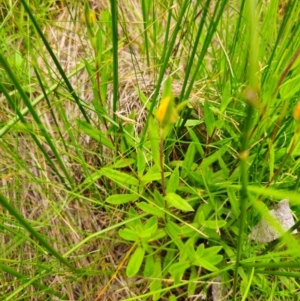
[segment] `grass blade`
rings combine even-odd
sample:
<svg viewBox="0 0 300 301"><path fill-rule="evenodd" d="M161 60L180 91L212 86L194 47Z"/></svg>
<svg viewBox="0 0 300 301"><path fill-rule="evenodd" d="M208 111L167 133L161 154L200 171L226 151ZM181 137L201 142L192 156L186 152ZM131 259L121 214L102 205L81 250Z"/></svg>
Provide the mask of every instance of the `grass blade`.
<svg viewBox="0 0 300 301"><path fill-rule="evenodd" d="M9 202L4 196L0 194L0 203L2 206L4 208L13 216L17 219L22 226L34 237L35 237L44 248L51 254L57 258L57 260L66 266L73 271L77 270L63 257L59 254L59 252L54 249L37 231L33 229L30 225L22 216Z"/></svg>

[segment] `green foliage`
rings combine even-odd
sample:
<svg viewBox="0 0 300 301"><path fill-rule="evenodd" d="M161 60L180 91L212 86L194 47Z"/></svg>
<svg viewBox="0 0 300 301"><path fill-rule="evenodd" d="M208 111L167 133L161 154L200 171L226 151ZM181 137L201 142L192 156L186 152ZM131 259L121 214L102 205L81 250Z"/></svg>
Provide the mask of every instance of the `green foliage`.
<svg viewBox="0 0 300 301"><path fill-rule="evenodd" d="M295 217L299 216L299 119L300 47L299 6L296 1L211 1L142 1L118 3L112 0L109 7L94 11L85 0L82 6L61 1L23 1L17 2L5 1L0 5L1 15L0 88L2 95L0 106L0 141L1 161L0 228L3 246L0 267L3 272L4 287L0 295L2 300L45 299L47 294L66 300L87 283L95 290L82 292L78 300L101 300L98 290L102 286L105 292L118 273L132 280L125 281L135 293L122 296L123 300L180 300L203 294L209 299L208 286L220 275L223 288L229 292L230 300L291 299L299 289L299 239L280 225L269 212L279 200L288 198ZM65 16L70 15L66 22L74 25L72 34L77 37L82 56L71 72L63 62L68 49L56 49L47 28L54 23L58 4L65 8ZM281 235L280 239L266 246L247 238L253 227L262 217ZM108 263L107 256L119 244L130 249L112 263ZM83 84L76 78L84 72L88 80ZM61 280L52 287L54 277Z"/></svg>

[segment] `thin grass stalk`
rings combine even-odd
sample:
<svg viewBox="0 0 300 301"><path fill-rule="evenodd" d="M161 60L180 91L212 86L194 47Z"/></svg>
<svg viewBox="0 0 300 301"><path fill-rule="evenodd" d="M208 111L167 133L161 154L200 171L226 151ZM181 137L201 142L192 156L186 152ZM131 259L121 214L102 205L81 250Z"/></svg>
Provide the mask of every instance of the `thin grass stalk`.
<svg viewBox="0 0 300 301"><path fill-rule="evenodd" d="M188 86L187 91L184 96L184 99L188 99L192 91L194 83L198 75L198 72L202 63L213 36L216 30L217 30L217 26L222 15L228 0L219 0L216 5L214 12L213 17L210 23L208 30L203 46L196 65L194 73L190 81ZM220 6L220 1L222 1L222 2Z"/></svg>
<svg viewBox="0 0 300 301"><path fill-rule="evenodd" d="M234 35L231 46L230 53L230 60L233 61L233 58L235 54L235 50L238 39L241 35L241 23L243 19L243 13L245 5L246 0L242 0L241 3L239 14L239 16L237 24Z"/></svg>
<svg viewBox="0 0 300 301"><path fill-rule="evenodd" d="M60 155L57 150L52 141L40 119L38 115L32 106L26 94L11 70L5 59L4 59L0 53L0 62L3 66L6 72L12 81L19 93L26 106L27 106L36 123L41 131L42 134L45 138L55 157L59 165L63 171L71 186L73 186L73 180L63 162ZM1 88L6 97L12 104L13 102L11 98L7 92L5 93L6 90L2 84L0 83L2 87ZM45 155L47 151L43 151L43 153L50 163L52 161L48 155ZM23 116L22 117L18 110L19 119L23 118L23 124L25 120ZM36 143L38 141L37 137L32 135L34 138ZM39 147L44 150L40 143L38 143ZM54 166L53 162L50 166ZM13 110L14 108L13 104L12 106ZM64 184L64 179L63 182Z"/></svg>
<svg viewBox="0 0 300 301"><path fill-rule="evenodd" d="M112 47L113 57L113 114L112 118L115 123L117 122L117 114L116 116L119 94L118 96L119 91L118 90L119 86L118 69L118 1L116 0L112 0L110 1L111 5L112 25L112 41L113 49ZM117 141L118 139L117 132L115 129L114 134L114 136L116 149L116 156L118 153L118 145Z"/></svg>
<svg viewBox="0 0 300 301"><path fill-rule="evenodd" d="M249 156L248 152L249 136L249 132L251 128L252 122L252 117L254 113L254 109L252 105L248 105L246 119L244 123L244 127L242 135L241 143L240 156L241 184L240 206L239 229L236 258L236 262L234 279L233 290L233 301L235 300L235 296L237 289L238 274L238 270L240 263L244 239L243 238L246 224L246 220L247 214L246 216L248 205L248 192L247 188L248 182L248 163L247 161Z"/></svg>
<svg viewBox="0 0 300 301"><path fill-rule="evenodd" d="M295 53L280 77L274 90L271 96L271 99L274 99L277 94L280 87L286 77L287 77L288 73L299 56L300 54L300 47ZM276 135L279 128L279 125L276 125L272 134L271 139L274 143L276 138L280 137L280 135ZM268 103L266 103L264 107L261 111L259 118L260 122L263 118L267 111ZM272 115L276 114L276 112L279 106L279 104L278 104L273 111L270 115ZM251 136L253 135L258 126L258 122L255 127L254 127L252 131ZM283 118L285 113L283 109L280 114ZM280 124L281 121L279 117L278 122Z"/></svg>
<svg viewBox="0 0 300 301"><path fill-rule="evenodd" d="M276 247L277 245L283 241L283 236L285 235L283 235L281 236L269 244L262 253L262 255L266 254ZM300 220L298 220L293 226L286 231L287 234L292 234L294 231L300 227ZM298 176L297 181L299 178Z"/></svg>
<svg viewBox="0 0 300 301"><path fill-rule="evenodd" d="M248 282L245 292L243 295L242 300L240 301L245 301L248 299L246 299L249 293L249 291L251 287L251 285L253 281L255 269L253 268L252 268L250 276Z"/></svg>
<svg viewBox="0 0 300 301"><path fill-rule="evenodd" d="M44 156L51 167L52 169L65 187L65 188L69 190L70 188L68 184L66 183L64 178L60 173L53 162L53 161L48 154L36 136L33 132L29 130L29 132L33 140L41 151ZM27 123L21 112L16 108L13 101L0 81L0 89L6 98L11 107L16 111L16 113L23 124L27 127Z"/></svg>
<svg viewBox="0 0 300 301"><path fill-rule="evenodd" d="M55 55L52 49L43 33L33 15L30 9L25 0L21 0L21 2L29 16L34 26L42 40L54 63L59 72L63 79L71 95L81 112L87 122L90 123L88 116L80 102L80 101L77 95L63 69L61 65Z"/></svg>
<svg viewBox="0 0 300 301"><path fill-rule="evenodd" d="M39 73L35 67L33 67L34 69L34 71L40 86L42 90L42 92L46 101L52 118L54 122L59 135L62 142L64 146L65 151L68 152L68 148L65 142L56 117L55 115L49 99L44 86L43 84L40 76Z"/></svg>
<svg viewBox="0 0 300 301"><path fill-rule="evenodd" d="M33 280L31 283L34 287L40 291L42 291L45 293L51 294L60 298L60 299L64 299L67 297L55 291L50 287L42 284L37 281L38 280ZM14 277L16 277L19 281L24 282L28 282L28 280L29 280L27 275L24 275L7 266L0 263L0 270L13 276ZM4 299L7 300L9 299Z"/></svg>
<svg viewBox="0 0 300 301"><path fill-rule="evenodd" d="M156 45L157 43L157 23L153 20L156 20L156 14L157 10L155 4L155 0L152 0L152 7L151 6L152 12L152 18L151 23L152 21L152 30L153 34L152 41L153 45ZM156 47L151 47L152 49L152 58L153 66L157 66L158 65L158 61L157 52L155 48ZM155 80L157 76L156 71L157 68L154 68L153 71L153 77ZM149 8L150 6L151 4L149 4ZM168 22L167 25L168 27Z"/></svg>
<svg viewBox="0 0 300 301"><path fill-rule="evenodd" d="M18 114L4 125L2 127L0 130L0 138L4 136L20 119ZM35 98L31 103L31 107L34 107L44 100L44 96L42 93L41 95ZM71 72L68 76L68 78L70 78L76 74L84 68L84 64L80 64L82 65L77 66L75 70ZM53 92L58 88L60 83L56 83L46 90L46 94L48 95ZM30 108L26 107L24 109L20 110L21 115L24 116L28 114L29 113L29 109ZM9 93L9 95L16 93L16 91L14 91ZM86 103L82 103L83 107L87 107ZM88 109L92 109L89 106Z"/></svg>
<svg viewBox="0 0 300 301"><path fill-rule="evenodd" d="M236 296L238 280L238 268L239 268L244 240L244 235L246 223L248 203L248 162L249 155L248 150L254 112L254 106L257 106L258 100L258 82L257 78L258 64L258 41L256 29L257 24L256 15L256 1L249 1L246 3L248 15L246 15L249 34L249 59L248 64L249 66L248 70L249 86L245 92L245 100L248 102L247 106L246 117L244 123L241 140L240 157L241 185L240 207L239 230L237 246L236 262L234 275L233 292L233 301L235 300Z"/></svg>
<svg viewBox="0 0 300 301"><path fill-rule="evenodd" d="M163 53L160 61L161 65L159 77L156 84L156 88L153 95L151 105L149 111L149 115L150 117L156 104L160 89L168 64L172 51L176 41L176 38L181 28L181 23L190 2L189 0L185 0L181 7L181 9L173 33L170 43L168 40L168 36L170 28L172 13L173 0L171 0L166 30L165 45L164 43ZM140 146L142 147L144 142L149 124L149 118L147 118L144 127L143 131L141 135Z"/></svg>
<svg viewBox="0 0 300 301"><path fill-rule="evenodd" d="M145 45L146 55L146 59L148 68L150 68L150 59L149 50L148 35L147 31L148 25L148 15L147 6L149 6L149 5L148 0L143 0L142 1L142 9L143 21L144 37ZM147 1L148 4L146 4L146 1Z"/></svg>
<svg viewBox="0 0 300 301"><path fill-rule="evenodd" d="M203 12L201 15L201 20L198 29L195 41L193 42L193 46L192 50L186 69L185 75L182 86L181 92L179 98L180 103L183 99L184 94L191 71L192 67L195 63L194 60L198 47L198 46L200 39L204 26L205 23L208 10L211 0L207 0L205 4L204 5Z"/></svg>
<svg viewBox="0 0 300 301"><path fill-rule="evenodd" d="M290 0L287 5L287 11L284 15L284 17L281 23L277 37L277 38L268 61L266 65L268 67L264 69L264 70L262 74L262 85L263 87L265 83L270 72L273 60L275 62L274 58L276 51L281 48L277 46L280 44L278 43L282 42L282 38L284 35L288 21L290 20L290 15L293 11L297 2L298 1ZM280 60L278 60L279 62L280 64Z"/></svg>
<svg viewBox="0 0 300 301"><path fill-rule="evenodd" d="M271 271L269 270L256 270L255 273L258 274L272 275L279 276L287 277L291 278L300 279L300 273L290 272Z"/></svg>
<svg viewBox="0 0 300 301"><path fill-rule="evenodd" d="M241 263L242 268L243 267L252 268L269 268L273 269L278 268L292 268L299 269L300 267L300 263L299 261L297 262L280 262L262 263Z"/></svg>
<svg viewBox="0 0 300 301"><path fill-rule="evenodd" d="M0 203L4 209L6 209L11 215L15 217L18 221L32 236L36 238L43 247L51 254L55 257L57 258L57 260L70 269L75 272L76 268L69 263L65 258L60 255L58 251L57 251L43 238L41 234L40 234L35 230L30 225L22 216L10 203L4 196L0 194Z"/></svg>

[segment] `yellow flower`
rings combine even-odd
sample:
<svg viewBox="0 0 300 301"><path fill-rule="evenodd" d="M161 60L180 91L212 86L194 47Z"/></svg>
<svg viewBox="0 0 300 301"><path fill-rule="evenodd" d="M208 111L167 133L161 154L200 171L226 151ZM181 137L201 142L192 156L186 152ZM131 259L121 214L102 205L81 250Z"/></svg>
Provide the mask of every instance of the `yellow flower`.
<svg viewBox="0 0 300 301"><path fill-rule="evenodd" d="M300 122L300 102L298 102L294 109L293 116L296 122Z"/></svg>
<svg viewBox="0 0 300 301"><path fill-rule="evenodd" d="M164 126L169 124L174 123L178 120L178 114L176 109L174 105L174 101L172 96L165 96L167 97L163 98L160 104L156 113L157 120Z"/></svg>
<svg viewBox="0 0 300 301"><path fill-rule="evenodd" d="M91 9L87 9L82 15L82 19L84 23L86 23L90 26L96 23L96 16L95 11Z"/></svg>

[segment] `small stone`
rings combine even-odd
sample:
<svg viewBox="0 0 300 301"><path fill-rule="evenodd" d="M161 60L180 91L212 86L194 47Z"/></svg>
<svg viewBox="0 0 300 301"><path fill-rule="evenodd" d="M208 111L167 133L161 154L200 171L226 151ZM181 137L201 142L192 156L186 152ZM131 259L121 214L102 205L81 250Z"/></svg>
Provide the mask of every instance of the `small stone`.
<svg viewBox="0 0 300 301"><path fill-rule="evenodd" d="M279 232L275 229L263 218L258 224L253 227L252 231L249 235L248 238L256 241L260 243L268 243L275 240L281 236ZM290 209L288 200L284 199L279 202L277 209L273 209L268 212L272 215L279 223L282 227L282 229L286 231L292 227L295 224L291 209ZM291 233L297 233L297 230L295 230Z"/></svg>

